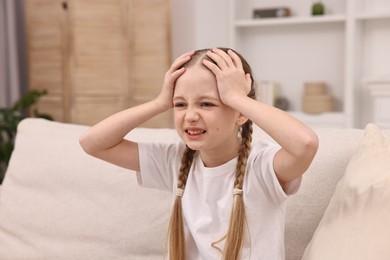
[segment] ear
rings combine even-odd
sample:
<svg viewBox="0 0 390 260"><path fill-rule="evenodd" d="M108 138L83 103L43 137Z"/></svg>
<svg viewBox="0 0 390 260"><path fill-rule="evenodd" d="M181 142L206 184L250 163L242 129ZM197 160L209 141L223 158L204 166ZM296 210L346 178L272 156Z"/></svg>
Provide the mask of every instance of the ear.
<svg viewBox="0 0 390 260"><path fill-rule="evenodd" d="M237 119L236 124L240 127L248 121L248 118L243 115L240 113Z"/></svg>

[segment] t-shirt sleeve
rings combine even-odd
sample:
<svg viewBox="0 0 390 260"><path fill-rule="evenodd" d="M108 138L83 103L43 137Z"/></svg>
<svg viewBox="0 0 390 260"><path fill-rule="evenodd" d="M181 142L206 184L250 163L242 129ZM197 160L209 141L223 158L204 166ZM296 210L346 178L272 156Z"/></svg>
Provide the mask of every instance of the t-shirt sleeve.
<svg viewBox="0 0 390 260"><path fill-rule="evenodd" d="M150 188L154 188L163 190L172 191L177 179L177 173L179 169L180 158L184 147L179 143L170 144L164 143L138 143L139 154L140 170L137 174L137 178L139 185Z"/></svg>
<svg viewBox="0 0 390 260"><path fill-rule="evenodd" d="M252 166L256 177L261 186L263 186L271 196L271 197L276 198L280 201L284 201L287 197L296 193L299 189L301 182L301 178L298 178L286 184L285 191L280 184L275 172L273 165L273 161L276 154L280 148L280 146L276 144L264 142L257 142L253 147L252 151L254 156Z"/></svg>

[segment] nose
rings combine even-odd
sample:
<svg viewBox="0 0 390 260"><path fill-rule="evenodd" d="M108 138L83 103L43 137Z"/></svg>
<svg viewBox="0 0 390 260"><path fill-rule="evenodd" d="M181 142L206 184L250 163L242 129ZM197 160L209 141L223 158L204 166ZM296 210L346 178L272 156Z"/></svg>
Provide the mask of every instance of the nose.
<svg viewBox="0 0 390 260"><path fill-rule="evenodd" d="M189 107L188 107L186 111L185 118L186 121L190 122L194 122L198 120L199 119L199 115L197 111L196 110L196 109Z"/></svg>

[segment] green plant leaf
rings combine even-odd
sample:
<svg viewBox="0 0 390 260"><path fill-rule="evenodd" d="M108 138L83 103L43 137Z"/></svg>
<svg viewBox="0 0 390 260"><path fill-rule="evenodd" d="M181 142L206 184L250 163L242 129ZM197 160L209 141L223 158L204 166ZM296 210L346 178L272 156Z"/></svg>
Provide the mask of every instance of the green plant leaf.
<svg viewBox="0 0 390 260"><path fill-rule="evenodd" d="M17 127L20 121L27 117L29 108L37 103L40 97L47 94L47 90L30 90L17 101L14 104L11 108L0 108L0 184L1 184L13 150L14 148L14 143L17 131ZM32 114L36 117L44 118L50 120L54 120L49 114L39 113L36 108Z"/></svg>
<svg viewBox="0 0 390 260"><path fill-rule="evenodd" d="M23 96L14 104L13 109L15 111L25 111L31 107L32 105L36 104L41 96L47 94L47 91L45 90L32 90Z"/></svg>

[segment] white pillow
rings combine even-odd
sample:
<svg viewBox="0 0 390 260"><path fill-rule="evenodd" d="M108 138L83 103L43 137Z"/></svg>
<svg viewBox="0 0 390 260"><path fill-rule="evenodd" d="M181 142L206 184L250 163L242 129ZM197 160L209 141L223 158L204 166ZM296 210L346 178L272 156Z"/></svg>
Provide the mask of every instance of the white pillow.
<svg viewBox="0 0 390 260"><path fill-rule="evenodd" d="M374 124L368 124L362 141L347 166L345 174L338 184L335 192L317 229L303 256L302 260L365 260L369 259L382 260L390 260L390 142L388 137L384 136Z"/></svg>

